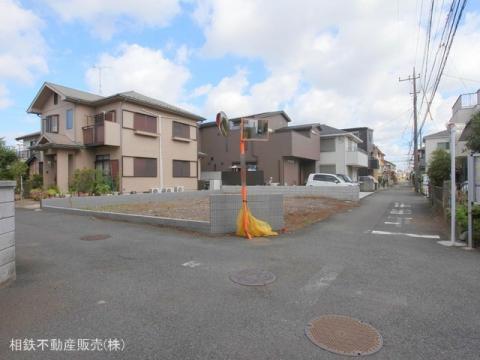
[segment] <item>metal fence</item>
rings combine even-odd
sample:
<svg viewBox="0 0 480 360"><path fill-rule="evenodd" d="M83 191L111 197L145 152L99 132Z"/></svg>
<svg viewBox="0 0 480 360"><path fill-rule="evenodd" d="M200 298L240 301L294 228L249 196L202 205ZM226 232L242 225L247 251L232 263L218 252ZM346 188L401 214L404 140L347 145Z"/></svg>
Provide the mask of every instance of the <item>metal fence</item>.
<svg viewBox="0 0 480 360"><path fill-rule="evenodd" d="M446 210L450 208L450 188L445 183L444 186L436 186L430 185L429 189L430 199L433 206L436 210L441 211L446 216Z"/></svg>

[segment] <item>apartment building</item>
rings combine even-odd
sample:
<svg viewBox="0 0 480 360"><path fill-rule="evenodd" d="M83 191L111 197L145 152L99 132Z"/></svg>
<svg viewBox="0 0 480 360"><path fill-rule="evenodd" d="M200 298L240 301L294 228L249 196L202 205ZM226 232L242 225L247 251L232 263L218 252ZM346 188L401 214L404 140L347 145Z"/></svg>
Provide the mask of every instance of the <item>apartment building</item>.
<svg viewBox="0 0 480 360"><path fill-rule="evenodd" d="M317 171L324 173L341 174L348 175L353 181L358 181L359 170L368 167L368 156L366 151L361 148L362 140L351 132L349 132L322 124L321 129L320 159L317 163Z"/></svg>
<svg viewBox="0 0 480 360"><path fill-rule="evenodd" d="M270 181L284 185L301 185L305 184L309 174L315 171L316 163L320 158L320 124L310 124L295 126L287 126L292 119L283 111L276 111L253 115L247 117L259 116L268 120L269 132L269 140L265 142L248 142L246 146L246 162L249 170L263 170L265 183ZM203 155L202 162L202 170L209 171L232 171L232 167L239 165L239 144L240 130L232 130L229 137L222 137L214 121L200 125L200 147ZM230 119L234 123L238 123L240 118Z"/></svg>
<svg viewBox="0 0 480 360"><path fill-rule="evenodd" d="M32 114L37 114L41 123L41 131L38 141L29 148L41 152L43 159L42 171L45 186L56 184L62 192L67 191L75 170L85 168L95 168L100 170L118 184L118 189L123 192L144 191L155 188L182 186L186 189L196 189L199 170L197 140L197 122L205 119L177 107L132 91L120 93L106 97L51 83L45 82L26 111Z"/></svg>

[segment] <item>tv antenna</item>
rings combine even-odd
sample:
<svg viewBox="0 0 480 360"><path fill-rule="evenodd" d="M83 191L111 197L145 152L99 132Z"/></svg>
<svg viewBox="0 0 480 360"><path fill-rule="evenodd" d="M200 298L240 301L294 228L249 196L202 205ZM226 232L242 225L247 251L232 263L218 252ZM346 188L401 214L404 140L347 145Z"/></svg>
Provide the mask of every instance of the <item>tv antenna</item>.
<svg viewBox="0 0 480 360"><path fill-rule="evenodd" d="M102 94L102 70L109 68L112 68L109 66L98 66L96 65L92 67L97 70L98 70L98 92L101 96Z"/></svg>

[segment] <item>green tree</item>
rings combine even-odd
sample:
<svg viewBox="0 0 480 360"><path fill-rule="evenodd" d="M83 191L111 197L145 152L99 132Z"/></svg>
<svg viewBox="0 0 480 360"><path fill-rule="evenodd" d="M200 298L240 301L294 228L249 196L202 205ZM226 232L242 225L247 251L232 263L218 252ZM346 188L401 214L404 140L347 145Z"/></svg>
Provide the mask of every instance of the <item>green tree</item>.
<svg viewBox="0 0 480 360"><path fill-rule="evenodd" d="M18 160L15 150L7 147L4 139L0 137L0 180L12 180L17 178L17 176L22 175L21 171L21 167L17 164Z"/></svg>
<svg viewBox="0 0 480 360"><path fill-rule="evenodd" d="M479 112L472 116L470 125L471 127L471 132L467 139L467 145L466 143L467 148L474 152L480 152L480 112Z"/></svg>
<svg viewBox="0 0 480 360"><path fill-rule="evenodd" d="M442 149L438 149L433 151L431 159L429 163L427 172L431 183L435 186L442 186L444 181L450 179L450 154L446 151Z"/></svg>

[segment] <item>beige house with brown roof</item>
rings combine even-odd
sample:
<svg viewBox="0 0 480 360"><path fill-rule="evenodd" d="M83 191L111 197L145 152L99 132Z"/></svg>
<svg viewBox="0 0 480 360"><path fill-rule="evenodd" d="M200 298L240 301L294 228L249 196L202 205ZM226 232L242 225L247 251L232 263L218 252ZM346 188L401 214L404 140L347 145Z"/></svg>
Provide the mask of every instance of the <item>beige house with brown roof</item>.
<svg viewBox="0 0 480 360"><path fill-rule="evenodd" d="M30 148L42 151L44 186L56 184L62 192L66 192L73 179L73 174L76 169L95 168L100 170L118 184L118 188L120 192L145 191L154 188L182 186L186 189L196 189L199 170L197 142L197 122L205 119L199 116L179 108L132 91L105 97L46 82L41 88L26 112L36 114L41 118L41 132L38 142Z"/></svg>

